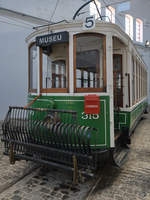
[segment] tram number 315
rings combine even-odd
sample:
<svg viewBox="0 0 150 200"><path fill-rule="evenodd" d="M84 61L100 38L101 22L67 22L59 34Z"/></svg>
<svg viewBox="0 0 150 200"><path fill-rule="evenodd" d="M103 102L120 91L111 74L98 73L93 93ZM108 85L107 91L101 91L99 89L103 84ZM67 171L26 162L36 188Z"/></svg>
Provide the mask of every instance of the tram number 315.
<svg viewBox="0 0 150 200"><path fill-rule="evenodd" d="M97 114L85 114L83 111L81 117L83 120L92 119L94 120L99 119L100 116Z"/></svg>

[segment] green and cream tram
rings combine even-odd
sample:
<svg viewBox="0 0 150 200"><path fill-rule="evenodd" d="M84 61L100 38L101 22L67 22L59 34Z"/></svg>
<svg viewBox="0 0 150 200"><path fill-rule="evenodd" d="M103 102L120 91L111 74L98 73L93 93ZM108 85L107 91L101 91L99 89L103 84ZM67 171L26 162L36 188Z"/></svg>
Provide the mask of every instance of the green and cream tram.
<svg viewBox="0 0 150 200"><path fill-rule="evenodd" d="M115 24L100 21L96 21L92 28L85 25L90 21L83 23L79 21L40 27L26 38L28 46L29 63L28 68L28 107L21 108L11 107L10 108L3 125L3 130L4 134L3 139L5 143L5 154L8 154L10 148L14 158L15 159L35 160L47 164L67 166L71 166L73 154L77 157L78 165L85 168L90 167L97 168L99 164L104 162L118 145L125 147L130 143L130 136L141 116L147 110L147 69L140 55L136 49L131 39ZM69 117L65 119L65 114Z"/></svg>

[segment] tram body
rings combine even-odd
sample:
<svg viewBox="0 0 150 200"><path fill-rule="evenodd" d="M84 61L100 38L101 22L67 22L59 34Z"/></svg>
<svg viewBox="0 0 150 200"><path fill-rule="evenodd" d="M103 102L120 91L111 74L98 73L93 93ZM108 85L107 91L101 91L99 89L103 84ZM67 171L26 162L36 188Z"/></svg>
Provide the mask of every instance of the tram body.
<svg viewBox="0 0 150 200"><path fill-rule="evenodd" d="M76 117L71 123L74 128L74 134L68 127L70 122L65 122L61 125L59 117L50 114L44 115L40 115L40 120L45 121L46 125L38 125L33 137L44 137L49 134L49 130L53 130L53 134L60 139L52 144L36 142L33 138L26 143L32 143L29 150L35 153L34 146L44 146L47 148L57 149L58 158L56 162L62 164L64 159L59 159L64 151L65 157L76 154L78 162L87 168L91 162L96 163L96 168L104 161L116 147L118 140L121 144L126 145L130 143L130 136L141 116L147 110L147 69L141 57L137 51L130 38L115 24L97 21L93 29L84 28L82 22L72 22L64 24L51 25L50 27L44 27L38 29L26 38L28 44L29 58L29 74L28 102L30 105L30 113L36 112L44 110L61 111L76 111ZM9 139L16 144L13 138L7 136L9 127L8 122L11 117L10 111L5 120L3 126L4 137L3 138L6 148L5 153L8 154L10 147L14 150L13 156L19 159L34 160L39 159L34 154L30 152L26 158L24 155L27 149L18 156L20 150L19 143L11 146ZM42 162L52 163L54 160L49 152L49 158ZM15 140L21 140L24 147L26 142L23 135L22 141L18 136ZM86 155L89 159L85 158L85 162L81 163L82 156ZM71 139L66 139L69 137L65 131L68 128ZM48 119L50 124L55 123L51 125L51 129L47 129L48 123ZM80 127L78 135L75 127ZM40 136L36 135L39 129L41 130ZM64 148L60 145L62 137ZM51 136L45 140L54 140ZM44 151L44 147L40 148L39 152ZM91 127L95 129L86 129L86 127ZM89 131L84 131L80 134L83 129ZM38 115L34 115L35 120ZM42 160L42 156L40 156L40 161ZM75 138L77 133L78 139ZM65 134L65 140L64 138L63 133Z"/></svg>

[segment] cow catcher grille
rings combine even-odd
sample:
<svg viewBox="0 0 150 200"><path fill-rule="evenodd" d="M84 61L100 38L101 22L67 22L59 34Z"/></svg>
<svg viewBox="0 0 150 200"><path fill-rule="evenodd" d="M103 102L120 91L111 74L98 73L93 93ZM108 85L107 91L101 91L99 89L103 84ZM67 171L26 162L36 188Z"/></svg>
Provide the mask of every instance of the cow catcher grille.
<svg viewBox="0 0 150 200"><path fill-rule="evenodd" d="M95 169L97 164L98 154L91 148L91 144L92 134L96 129L84 126L77 125L77 114L75 111L65 110L47 109L33 108L13 107L9 107L9 110L3 123L2 126L3 133L2 140L4 143L4 154L10 156L10 161L12 164L17 160L30 160L45 164L56 166L60 166L63 168L72 167L73 163L73 156L76 156L78 165L81 168L86 168Z"/></svg>

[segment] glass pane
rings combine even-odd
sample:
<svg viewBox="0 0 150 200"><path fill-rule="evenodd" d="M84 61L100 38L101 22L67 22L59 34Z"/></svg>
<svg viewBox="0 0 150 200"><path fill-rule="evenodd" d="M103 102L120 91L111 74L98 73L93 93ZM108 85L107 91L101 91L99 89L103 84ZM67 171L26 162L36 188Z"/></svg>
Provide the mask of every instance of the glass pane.
<svg viewBox="0 0 150 200"><path fill-rule="evenodd" d="M113 57L114 61L114 65L113 68L114 66L114 71L121 71L121 56L115 56Z"/></svg>
<svg viewBox="0 0 150 200"><path fill-rule="evenodd" d="M116 87L119 89L121 89L121 76L120 72L117 72L116 77L116 82L117 80Z"/></svg>
<svg viewBox="0 0 150 200"><path fill-rule="evenodd" d="M56 44L58 45L54 45L47 47L43 47L42 60L42 88L67 88L67 76L66 67L67 49L67 44Z"/></svg>
<svg viewBox="0 0 150 200"><path fill-rule="evenodd" d="M30 51L30 78L29 76L30 82L30 86L29 84L30 89L37 89L37 67L38 69L37 62L37 49L36 45L32 45L29 51Z"/></svg>
<svg viewBox="0 0 150 200"><path fill-rule="evenodd" d="M104 83L103 82L103 60L104 52L103 41L103 37L97 36L93 34L89 35L85 35L77 36L77 40L76 57L76 87L79 88L103 88Z"/></svg>

